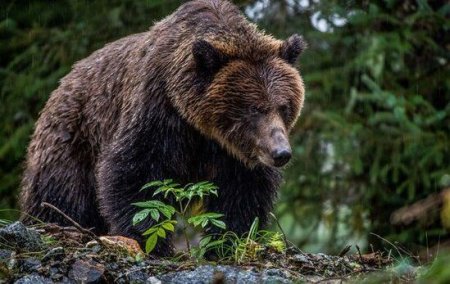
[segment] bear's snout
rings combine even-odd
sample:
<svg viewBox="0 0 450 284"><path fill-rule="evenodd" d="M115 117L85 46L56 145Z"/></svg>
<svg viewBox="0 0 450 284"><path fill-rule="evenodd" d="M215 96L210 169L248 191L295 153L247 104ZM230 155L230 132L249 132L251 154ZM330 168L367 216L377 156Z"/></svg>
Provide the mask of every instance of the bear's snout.
<svg viewBox="0 0 450 284"><path fill-rule="evenodd" d="M289 141L286 132L283 128L279 127L272 127L270 131L266 132L269 135L263 135L264 139L260 140L259 149L259 153L258 158L260 162L266 165L270 166L281 167L287 164L292 157L292 153Z"/></svg>
<svg viewBox="0 0 450 284"><path fill-rule="evenodd" d="M270 154L273 161L274 166L279 167L284 166L291 158L292 154L290 145L288 140L282 129L273 129L271 137L270 150Z"/></svg>
<svg viewBox="0 0 450 284"><path fill-rule="evenodd" d="M290 148L283 147L275 149L272 153L272 158L274 161L274 166L279 167L284 166L291 158L292 154Z"/></svg>

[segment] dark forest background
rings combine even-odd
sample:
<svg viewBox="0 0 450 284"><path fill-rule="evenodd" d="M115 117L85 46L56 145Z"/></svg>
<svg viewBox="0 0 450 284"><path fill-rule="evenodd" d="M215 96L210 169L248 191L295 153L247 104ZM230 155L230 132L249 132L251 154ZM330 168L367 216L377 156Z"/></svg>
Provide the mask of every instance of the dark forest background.
<svg viewBox="0 0 450 284"><path fill-rule="evenodd" d="M364 1L346 0L255 0L251 1L235 1L246 15L263 29L279 38L285 38L294 33L302 34L310 46L297 63L305 80L307 90L305 109L292 135L294 160L285 172L286 181L281 192L276 213L289 239L307 251L338 252L347 244L356 244L368 250L373 246L388 250L393 249L383 238L414 254L449 245L450 217L450 173L450 6L446 1L405 0ZM182 1L167 0L33 1L0 1L0 209L0 218L17 219L17 198L24 157L34 123L52 90L56 88L60 79L70 71L71 65L107 43L129 34L145 31L156 21L171 13Z"/></svg>

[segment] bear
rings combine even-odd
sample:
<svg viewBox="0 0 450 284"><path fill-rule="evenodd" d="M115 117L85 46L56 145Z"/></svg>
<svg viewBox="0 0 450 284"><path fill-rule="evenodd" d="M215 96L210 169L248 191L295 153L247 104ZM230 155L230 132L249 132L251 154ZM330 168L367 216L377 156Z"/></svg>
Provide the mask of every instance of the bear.
<svg viewBox="0 0 450 284"><path fill-rule="evenodd" d="M81 61L77 62L52 93L38 119L28 148L21 189L21 204L23 222L30 223L37 219L62 225L71 225L61 214L41 205L43 201L54 205L82 226L98 234L119 235L135 239L143 246L144 242L143 231L152 225L150 218L133 227L132 219L138 208L131 203L153 199L152 190L140 191L142 185L155 180L172 179L181 184L207 180L218 186L218 196L205 199L202 204L205 210L224 214L223 218L228 230L241 234L247 231L257 216L262 226L267 223L282 179L281 171L292 155L288 137L302 109L305 90L300 72L295 67L295 62L306 46L302 36L295 34L284 40L279 40L259 30L256 25L248 21L234 4L223 0L194 0L183 4L169 16L154 24L149 31L128 36L106 45ZM173 248L169 237L157 243L154 253L161 256L172 255Z"/></svg>

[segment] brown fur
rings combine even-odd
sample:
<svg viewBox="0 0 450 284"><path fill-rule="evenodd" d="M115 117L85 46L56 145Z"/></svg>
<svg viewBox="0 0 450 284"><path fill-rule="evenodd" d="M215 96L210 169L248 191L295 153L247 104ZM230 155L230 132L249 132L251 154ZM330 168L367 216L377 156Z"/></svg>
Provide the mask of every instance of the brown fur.
<svg viewBox="0 0 450 284"><path fill-rule="evenodd" d="M142 240L141 231L150 225L149 220L138 226L131 226L131 219L136 210L130 203L152 198L150 192L139 192L140 186L152 180L172 178L181 183L209 180L219 185L219 199L206 201L207 210L224 213L228 229L241 233L247 230L254 218L259 216L264 224L273 203L280 180L279 170L273 166L269 150L280 141L285 141L299 114L303 103L304 89L300 75L291 65L305 46L300 37L294 36L284 42L265 35L243 17L235 6L226 1L212 0L187 2L171 15L158 23L148 32L132 35L109 44L76 64L52 94L38 120L28 151L26 167L22 184L22 208L26 213L46 221L67 224L57 213L39 207L42 201L52 203L87 228L95 227L97 233L120 234ZM159 244L157 252L162 255L170 253L170 243Z"/></svg>

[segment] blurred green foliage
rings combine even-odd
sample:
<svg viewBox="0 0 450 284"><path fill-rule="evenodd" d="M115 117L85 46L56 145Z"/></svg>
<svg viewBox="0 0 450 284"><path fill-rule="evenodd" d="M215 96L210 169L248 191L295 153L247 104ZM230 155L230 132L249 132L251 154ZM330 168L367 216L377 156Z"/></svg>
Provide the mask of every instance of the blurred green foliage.
<svg viewBox="0 0 450 284"><path fill-rule="evenodd" d="M434 246L441 239L450 238L437 217L435 221L400 227L391 226L389 219L394 210L421 199L450 185L450 38L450 5L446 1L404 0L373 1L250 0L238 1L244 12L268 32L282 39L295 32L304 35L310 46L298 62L307 88L305 109L293 134L294 160L286 172L286 180L277 210L282 224L291 239L307 250L338 252L346 243L357 243L363 246L380 241L368 234L372 231L388 239L414 246ZM111 1L17 1L0 2L0 208L15 208L24 156L34 122L52 90L56 88L59 79L69 72L72 64L109 42L129 34L147 30L153 22L171 13L182 1L171 0ZM14 218L15 214L0 212L1 217Z"/></svg>

